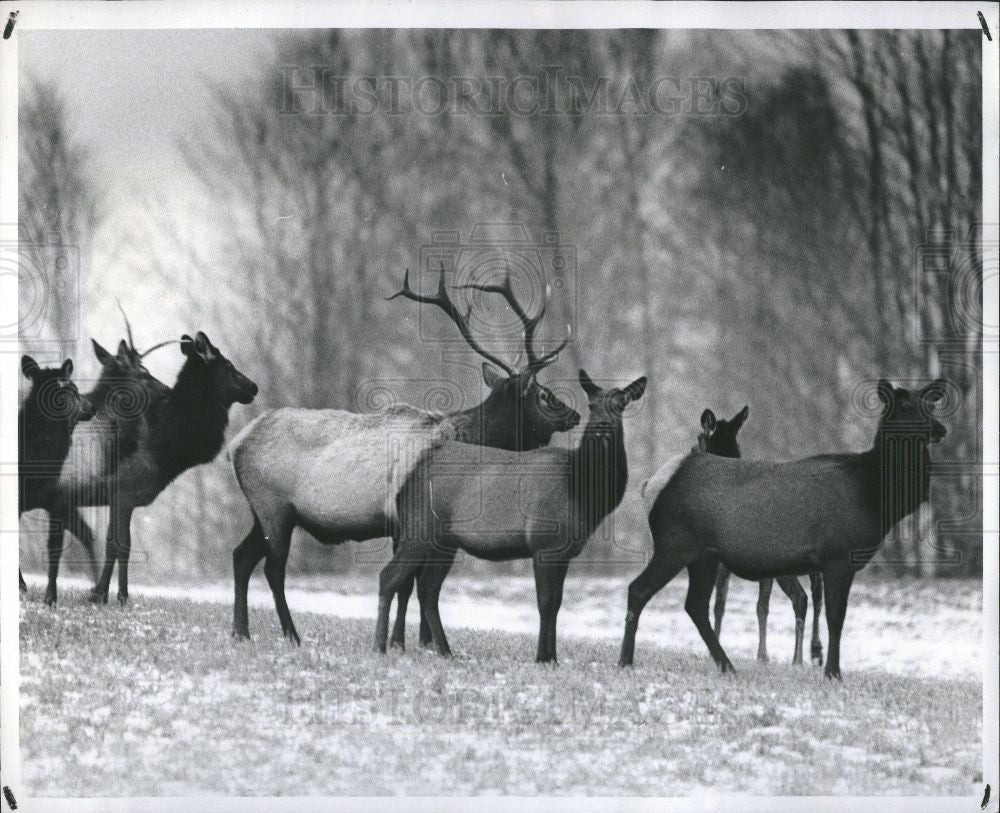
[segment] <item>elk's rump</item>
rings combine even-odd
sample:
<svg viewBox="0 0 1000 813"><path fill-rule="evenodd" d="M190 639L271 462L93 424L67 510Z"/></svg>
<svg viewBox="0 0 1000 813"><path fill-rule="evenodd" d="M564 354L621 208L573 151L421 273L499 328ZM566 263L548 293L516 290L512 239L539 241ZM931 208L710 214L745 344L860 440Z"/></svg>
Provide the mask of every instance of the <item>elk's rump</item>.
<svg viewBox="0 0 1000 813"><path fill-rule="evenodd" d="M395 495L423 451L436 439L440 416L409 407L392 407L378 413L360 414L345 411L284 408L270 411L253 420L230 444L229 451L239 483L257 515L293 511L298 522L320 541L328 544L388 536L395 524Z"/></svg>

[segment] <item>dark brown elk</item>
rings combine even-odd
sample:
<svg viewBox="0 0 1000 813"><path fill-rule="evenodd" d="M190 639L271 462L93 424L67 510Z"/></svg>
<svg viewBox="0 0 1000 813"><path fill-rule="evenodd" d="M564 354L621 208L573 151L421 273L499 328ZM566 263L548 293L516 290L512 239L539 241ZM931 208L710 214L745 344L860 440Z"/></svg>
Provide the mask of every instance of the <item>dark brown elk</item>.
<svg viewBox="0 0 1000 813"><path fill-rule="evenodd" d="M89 398L80 394L76 384L72 381L73 363L69 358L58 368L41 368L30 356L26 355L21 358L21 371L31 383L18 417L19 435L18 477L19 493L19 513L46 507L52 487L56 482L70 448L73 429L79 423L91 420L95 413L94 405ZM84 542L96 578L96 561L92 543L88 545ZM19 585L22 592L27 589L19 570ZM62 546L62 528L58 529L58 545ZM55 599L46 595L46 601L51 604Z"/></svg>
<svg viewBox="0 0 1000 813"><path fill-rule="evenodd" d="M628 470L622 421L626 406L642 397L647 381L642 377L622 389L601 389L580 369L579 379L589 401L590 416L579 445L573 450L550 448L521 453L481 448L452 441L441 442L427 450L397 496L400 529L398 550L380 575L379 608L375 637L375 650L385 652L391 598L402 584L419 570L418 592L439 655L451 653L440 618L437 599L458 549L491 562L530 558L533 562L540 622L536 661L556 661L556 623L568 567L603 520L619 506L627 487Z"/></svg>
<svg viewBox="0 0 1000 813"><path fill-rule="evenodd" d="M230 406L234 403L251 404L258 387L232 365L201 331L193 338L185 334L179 341L185 361L171 389L148 374L140 360L155 347L140 354L131 343L122 342L115 357L95 342L95 349L103 371L92 396L99 412L96 419L106 422L106 430L79 438L91 446L68 458L50 500L50 516L71 520L82 506L110 505L110 516L104 566L93 593L93 600L106 603L114 566L118 563L118 601L124 604L128 598L128 565L131 548L130 518L136 508L149 505L183 470L211 461L222 447ZM58 569L58 556L50 556L50 586L54 592L54 577Z"/></svg>
<svg viewBox="0 0 1000 813"><path fill-rule="evenodd" d="M548 444L553 434L576 427L580 416L536 380L539 372L556 359L567 340L546 354L537 351L535 332L545 312L545 294L537 314L530 318L514 295L509 276L501 286L482 285L464 286L502 294L523 325L526 365L519 369L483 348L473 335L468 321L448 295L443 267L435 295L421 295L410 288L408 271L401 290L388 299L402 297L441 308L454 323L469 346L490 363L483 365L483 376L491 391L485 401L467 410L436 414L407 405L395 405L373 414L361 414L343 410L283 408L267 412L248 425L229 447L236 476L254 514L254 527L233 553L235 594L233 636L249 639L247 593L250 576L261 559L266 557L264 568L284 636L296 644L300 642L283 593L292 529L302 527L323 544L337 544L396 535L395 495L422 451L438 439L453 438L472 444L508 449L534 449ZM394 644L403 647L406 608L414 580L400 583ZM430 638L422 615L422 639Z"/></svg>
<svg viewBox="0 0 1000 813"><path fill-rule="evenodd" d="M797 665L803 663L803 642L805 621L808 608L808 598L796 577L784 576L775 579L762 579L759 583L757 613L759 634L757 660L764 662L768 661L766 641L769 603L774 581L778 582L779 586L791 601L795 617L795 640L792 663ZM749 414L749 408L745 407L730 420L717 420L711 410L705 410L701 418L702 432L699 436L698 448L713 454L734 458L742 456L736 436ZM819 639L819 615L822 598L822 583L820 574L810 574L814 597L813 634L811 645L813 661L822 662L822 645ZM716 596L714 608L715 634L719 636L724 615L730 575L730 571L720 564L715 586ZM665 469L672 470L669 463Z"/></svg>
<svg viewBox="0 0 1000 813"><path fill-rule="evenodd" d="M732 459L696 452L681 458L657 495L649 519L655 550L649 565L629 586L625 629L619 665L631 666L639 617L648 600L684 568L688 568L689 584L685 607L721 672L734 669L710 624L707 610L719 563L740 577L748 580L823 572L829 645L825 676L840 678L840 642L850 588L855 574L871 560L892 528L927 500L929 488L929 444L943 440L947 430L934 416L934 405L946 395L946 383L938 379L915 393L880 380L876 390L883 411L872 447L863 453L828 454L785 463Z"/></svg>
<svg viewBox="0 0 1000 813"><path fill-rule="evenodd" d="M150 374L141 360L159 345L141 353L123 339L115 355L92 339L95 356L102 367L96 386L86 395L95 408L95 415L84 431L74 432L70 454L73 458L65 462L59 478L46 493L43 507L48 511L50 517L48 538L49 568L46 602L52 604L57 600L57 580L63 545L63 528L69 530L88 551L93 551L95 536L79 509L82 505L107 504L107 495L101 496L95 489L117 470L118 461L135 453L147 417L146 410L170 390Z"/></svg>

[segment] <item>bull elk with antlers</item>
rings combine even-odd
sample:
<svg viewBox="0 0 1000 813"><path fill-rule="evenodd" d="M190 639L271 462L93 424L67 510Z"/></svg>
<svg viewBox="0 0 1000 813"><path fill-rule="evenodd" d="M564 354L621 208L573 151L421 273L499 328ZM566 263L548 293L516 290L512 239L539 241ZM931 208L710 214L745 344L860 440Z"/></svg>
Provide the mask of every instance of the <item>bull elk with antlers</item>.
<svg viewBox="0 0 1000 813"><path fill-rule="evenodd" d="M473 335L469 322L472 307L464 316L448 295L443 266L435 295L424 295L411 289L407 270L401 290L387 299L401 297L440 308L456 326L470 348L487 361L481 370L490 392L485 401L469 409L447 413L430 412L407 405L393 405L371 415L331 409L282 408L265 413L248 425L229 447L236 476L253 512L253 529L233 552L235 597L233 636L249 639L247 592L250 575L262 558L284 637L297 644L299 640L284 595L285 572L293 528L302 527L324 545L396 535L395 495L424 449L445 438L509 450L530 450L547 445L554 433L571 430L581 417L536 380L539 372L555 360L570 336L553 350L541 354L536 348L536 331L545 313L548 290L543 288L541 306L532 318L515 297L509 274L501 285L458 286L502 295L523 326L523 350L527 363L520 369L485 349ZM394 645L403 647L406 606L415 582L412 577L399 587ZM430 632L422 616L421 639L430 642Z"/></svg>

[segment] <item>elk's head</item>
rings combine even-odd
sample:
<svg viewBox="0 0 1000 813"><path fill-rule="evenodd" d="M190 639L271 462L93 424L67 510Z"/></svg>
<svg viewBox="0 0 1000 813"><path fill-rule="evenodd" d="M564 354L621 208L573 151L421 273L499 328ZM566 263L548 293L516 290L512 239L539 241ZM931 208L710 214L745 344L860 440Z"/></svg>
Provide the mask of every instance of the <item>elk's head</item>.
<svg viewBox="0 0 1000 813"><path fill-rule="evenodd" d="M517 427L520 441L516 448L523 450L530 450L548 445L554 433L569 431L577 426L581 419L579 413L563 401L551 390L537 381L537 369L514 370L512 374L505 375L488 363L483 362L483 379L491 391L490 399L503 406L502 413L511 415Z"/></svg>
<svg viewBox="0 0 1000 813"><path fill-rule="evenodd" d="M227 408L235 402L247 405L253 401L258 392L258 386L234 366L211 342L204 332L198 331L193 339L185 333L180 340L181 350L187 359L185 367L189 365L200 373L214 399Z"/></svg>
<svg viewBox="0 0 1000 813"><path fill-rule="evenodd" d="M749 414L749 406L744 406L731 420L717 419L712 409L705 409L701 417L702 432L698 437L698 448L703 451L723 457L740 458L741 452L737 439L737 435Z"/></svg>
<svg viewBox="0 0 1000 813"><path fill-rule="evenodd" d="M71 379L73 368L73 361L67 358L59 368L42 368L29 355L24 355L21 360L22 373L32 382L31 398L46 417L67 420L71 426L78 422L90 420L95 415L95 407L87 397L80 394L76 385Z"/></svg>
<svg viewBox="0 0 1000 813"><path fill-rule="evenodd" d="M907 436L932 443L940 442L947 435L947 429L934 415L937 404L947 396L947 382L939 379L914 392L901 387L896 388L883 378L877 385L877 395L884 409L879 428L879 433L888 433L895 437Z"/></svg>
<svg viewBox="0 0 1000 813"><path fill-rule="evenodd" d="M483 364L483 377L492 392L482 407L504 425L493 436L502 447L527 451L547 445L554 433L571 430L579 424L581 415L536 380L538 373L556 360L569 339L569 333L555 349L540 354L535 347L535 331L545 313L549 290L544 288L541 306L534 316L528 315L514 294L509 273L501 285L471 284L455 287L500 294L523 325L525 365L520 368L483 348L473 335L469 323L471 308L463 315L450 298L445 281L445 270L442 264L436 295L419 294L410 288L407 269L401 290L387 299L401 296L416 302L432 304L443 310L456 325L468 345L488 362Z"/></svg>
<svg viewBox="0 0 1000 813"><path fill-rule="evenodd" d="M623 415L628 405L640 399L645 391L647 379L644 375L622 389L614 388L604 389L595 384L582 368L579 372L579 383L587 396L590 413L588 424L588 431L594 428L616 429L621 427Z"/></svg>
<svg viewBox="0 0 1000 813"><path fill-rule="evenodd" d="M97 359L105 376L117 379L134 379L153 378L142 361L143 355L133 347L124 339L120 341L116 353L112 354L93 338L92 345Z"/></svg>

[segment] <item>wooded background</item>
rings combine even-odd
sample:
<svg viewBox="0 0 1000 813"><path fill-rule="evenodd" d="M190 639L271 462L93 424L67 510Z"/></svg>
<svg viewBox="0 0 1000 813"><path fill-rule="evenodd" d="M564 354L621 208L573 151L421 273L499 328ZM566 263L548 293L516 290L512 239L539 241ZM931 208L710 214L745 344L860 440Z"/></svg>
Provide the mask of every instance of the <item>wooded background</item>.
<svg viewBox="0 0 1000 813"><path fill-rule="evenodd" d="M23 64L20 103L20 218L25 239L40 243L52 234L80 249L85 334L110 339L124 334L114 297L150 316L135 321L141 347L201 328L262 390L253 406L232 408L230 436L261 411L282 405L369 409L386 390L417 406L472 405L485 394L474 355L465 367L442 359L442 344L422 340L423 327L446 335L445 319L404 301L384 302L438 231L454 231L466 241L477 224L521 223L536 244L552 233L575 251L574 298L554 296L544 331L548 342L560 338L564 317L574 323L574 340L541 378L584 410L575 381L580 365L599 381L650 377L645 404L625 423L632 487L610 526L591 543L584 572L635 571L647 557L649 541L636 486L668 458L691 447L705 406L727 417L748 403L751 415L741 435L744 456L782 459L869 447L878 417L872 395L878 377L915 386L940 375L954 384L943 410L949 434L933 455L956 464L933 479L933 508L890 539L872 570L879 574L981 575L981 305L983 259L976 244L981 211L980 31L757 32L372 30L275 33L273 53L250 82L212 84L212 125L190 133L177 145L186 167L184 200L153 184L131 191L127 209L92 160L99 146L78 138L76 112L55 80L35 78ZM223 453L213 464L187 472L133 523L136 580L230 574L231 550L250 528L250 514ZM492 77L559 94L560 105L524 114L504 103L474 114L455 100L439 109L432 91ZM290 572L377 568L382 542L325 549L303 535L293 546ZM426 112L397 110L384 92L387 76L425 83ZM322 72L363 90L369 77L377 100L350 115ZM676 104L655 111L642 103L642 94L666 76ZM42 539L25 535L20 552L31 570L44 562ZM46 313L45 337L61 338L68 318L55 306ZM97 370L91 358L77 358L77 369ZM107 511L93 512L103 533Z"/></svg>

